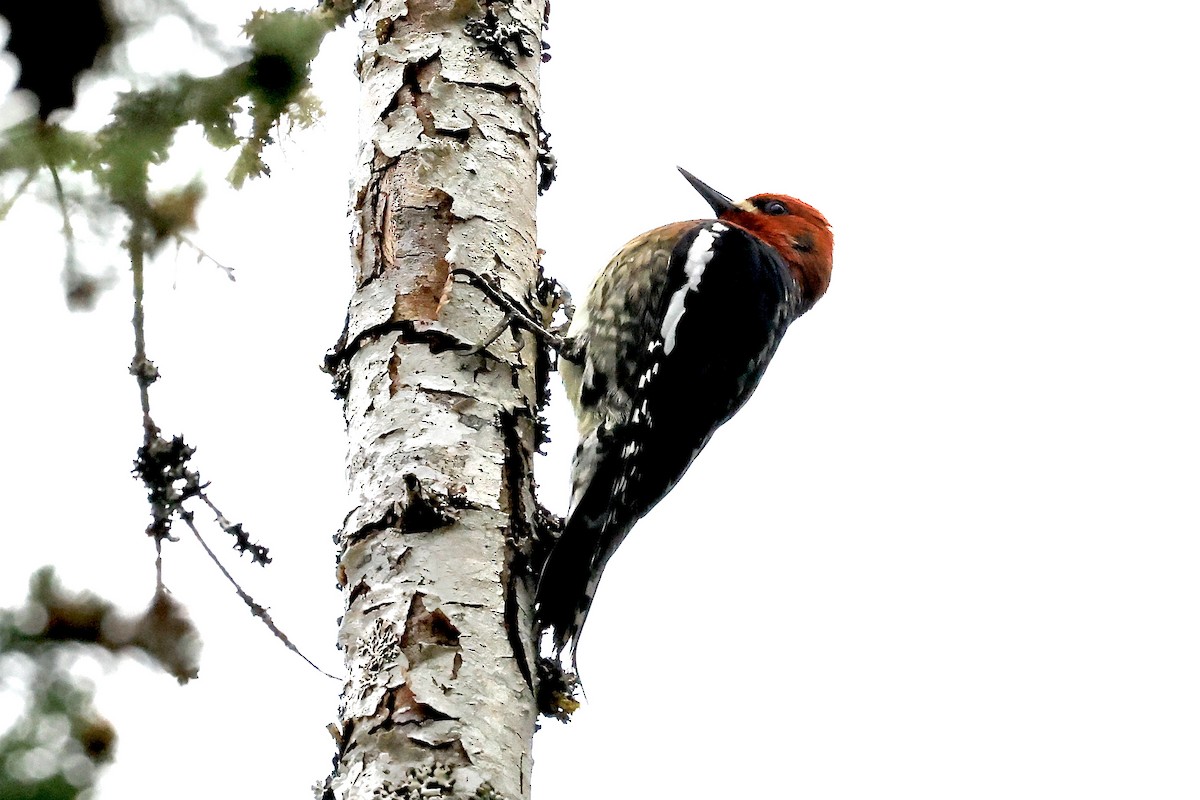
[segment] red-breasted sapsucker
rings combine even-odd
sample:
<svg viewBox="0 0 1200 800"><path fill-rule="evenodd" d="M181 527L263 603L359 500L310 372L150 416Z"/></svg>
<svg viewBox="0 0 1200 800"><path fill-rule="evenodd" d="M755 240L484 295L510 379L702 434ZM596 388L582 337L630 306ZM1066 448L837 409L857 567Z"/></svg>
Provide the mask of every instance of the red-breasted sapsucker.
<svg viewBox="0 0 1200 800"><path fill-rule="evenodd" d="M572 657L606 562L632 528L678 481L715 431L744 404L756 387L790 323L808 310L826 291L831 278L833 238L828 221L812 206L785 195L761 194L736 203L681 169L684 176L715 210L718 219L678 222L643 233L620 250L598 277L571 322L567 336L571 356L560 359L560 370L577 415L580 439L573 461L571 504L565 528L547 558L536 589L536 615L543 629L551 629L557 653L570 646Z"/></svg>

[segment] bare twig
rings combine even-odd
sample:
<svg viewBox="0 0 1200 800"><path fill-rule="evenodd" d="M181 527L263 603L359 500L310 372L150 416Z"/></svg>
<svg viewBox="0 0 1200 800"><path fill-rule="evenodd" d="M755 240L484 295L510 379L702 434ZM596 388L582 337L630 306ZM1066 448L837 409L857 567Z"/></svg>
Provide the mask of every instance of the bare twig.
<svg viewBox="0 0 1200 800"><path fill-rule="evenodd" d="M62 220L62 229L66 247L66 252L63 271L63 280L68 306L73 310L90 310L94 305L100 286L98 280L80 270L77 253L76 240L66 196L58 169L50 159L46 157L45 164L52 178L56 200Z"/></svg>
<svg viewBox="0 0 1200 800"><path fill-rule="evenodd" d="M67 207L65 194L57 168L54 164L47 161L47 168L51 175L54 184L56 201L62 218L64 237L66 241L67 253L66 267L68 271L77 271L75 248L75 240L73 228L71 224L69 211Z"/></svg>
<svg viewBox="0 0 1200 800"><path fill-rule="evenodd" d="M24 193L32 183L36 176L37 170L30 170L17 187L12 197L0 203L0 221L3 221L15 203Z"/></svg>
<svg viewBox="0 0 1200 800"><path fill-rule="evenodd" d="M228 266L219 261L199 246L189 238L181 233L176 233L174 236L177 246L182 246L186 245L196 253L198 262L207 260L224 273L231 282L235 282L236 278L234 268Z"/></svg>
<svg viewBox="0 0 1200 800"><path fill-rule="evenodd" d="M144 324L144 236L145 222L140 214L132 214L131 227L127 245L130 255L134 304L132 320L134 331L135 354L129 370L137 380L143 419L143 451L149 452L159 432L150 415L149 387L158 377L157 368L146 358ZM157 590L163 591L162 546L163 535L154 535L156 555L155 564ZM158 530L160 521L169 519L171 511L152 500L152 528ZM149 486L148 476L142 475L143 481ZM151 499L155 494L151 490Z"/></svg>
<svg viewBox="0 0 1200 800"><path fill-rule="evenodd" d="M235 548L240 553L250 553L252 561L264 567L272 561L267 547L251 542L241 523L232 523L215 505L206 493L202 491L197 495L210 509L214 513L218 525L227 533L235 537Z"/></svg>
<svg viewBox="0 0 1200 800"><path fill-rule="evenodd" d="M158 433L158 429L151 418L148 388L158 377L157 370L146 356L144 322L144 288L145 222L139 213L133 216L128 246L130 252L133 281L134 305L132 321L135 340L135 354L130 370L137 380L143 417L144 443L148 445Z"/></svg>
<svg viewBox="0 0 1200 800"><path fill-rule="evenodd" d="M253 615L261 619L264 625L290 650L323 675L336 680L338 677L324 671L298 649L274 622L265 608L259 604L250 596L246 593L224 566L202 537L194 523L192 512L181 511L180 516L208 556L234 588L237 594L248 607Z"/></svg>

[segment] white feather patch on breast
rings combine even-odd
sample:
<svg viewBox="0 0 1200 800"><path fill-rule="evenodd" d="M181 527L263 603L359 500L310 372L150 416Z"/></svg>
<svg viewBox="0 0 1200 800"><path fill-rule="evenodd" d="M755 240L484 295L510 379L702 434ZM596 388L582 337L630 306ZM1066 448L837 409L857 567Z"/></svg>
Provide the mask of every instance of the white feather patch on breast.
<svg viewBox="0 0 1200 800"><path fill-rule="evenodd" d="M677 328L684 312L687 295L697 289L706 267L714 255L714 246L718 235L726 231L727 227L719 222L700 230L688 251L684 269L687 279L686 283L674 292L670 299L661 328L665 354L670 354L675 345Z"/></svg>

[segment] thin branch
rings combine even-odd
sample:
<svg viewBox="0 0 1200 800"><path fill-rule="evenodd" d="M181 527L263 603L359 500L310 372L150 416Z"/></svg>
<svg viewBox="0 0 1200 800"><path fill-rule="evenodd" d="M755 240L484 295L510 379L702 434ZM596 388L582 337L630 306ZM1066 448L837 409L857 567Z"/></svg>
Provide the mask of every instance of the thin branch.
<svg viewBox="0 0 1200 800"><path fill-rule="evenodd" d="M52 177L55 190L56 201L59 208L63 223L63 232L67 246L67 261L68 269L75 270L75 238L66 201L65 194L57 168L54 164L47 161L47 167Z"/></svg>
<svg viewBox="0 0 1200 800"><path fill-rule="evenodd" d="M146 356L144 324L144 218L139 214L132 214L129 238L127 245L130 255L134 305L132 320L134 331L135 354L129 370L137 380L143 417L143 452L149 452L153 443L158 436L158 430L150 415L149 386L158 378L158 371ZM165 536L155 535L155 563L156 587L160 592L165 589L163 578L162 540ZM161 520L169 519L171 509L152 507L152 529ZM146 481L148 476L144 475L142 480Z"/></svg>
<svg viewBox="0 0 1200 800"><path fill-rule="evenodd" d="M181 233L176 233L174 236L177 246L181 246L185 245L191 248L197 255L197 263L206 260L210 262L218 269L225 273L225 274L231 282L236 282L236 278L234 268L228 266L219 261L197 245L194 241Z"/></svg>
<svg viewBox="0 0 1200 800"><path fill-rule="evenodd" d="M156 586L156 591L165 591L166 589L163 579L162 538L155 538L155 542L156 556L155 560Z"/></svg>
<svg viewBox="0 0 1200 800"><path fill-rule="evenodd" d="M131 259L131 269L133 278L134 307L132 320L135 340L135 353L130 372L137 378L143 415L144 443L148 445L159 432L150 416L149 387L158 377L157 371L146 355L144 321L144 259L145 221L141 214L134 213L132 217L132 224L128 243Z"/></svg>
<svg viewBox="0 0 1200 800"><path fill-rule="evenodd" d="M271 632L290 650L301 658L316 670L327 677L337 680L337 676L324 671L298 649L274 622L265 608L259 604L250 596L246 593L203 539L194 523L193 513L181 510L180 516L208 556L234 588L237 594L248 607L253 615L261 619Z"/></svg>
<svg viewBox="0 0 1200 800"><path fill-rule="evenodd" d="M4 220L11 209L16 202L24 193L32 183L36 176L37 170L30 170L18 186L15 191L12 197L0 203L0 221Z"/></svg>
<svg viewBox="0 0 1200 800"><path fill-rule="evenodd" d="M206 492L201 491L197 495L210 509L214 513L217 522L223 531L235 537L235 549L240 553L250 552L252 561L264 567L272 561L267 547L251 542L241 523L234 523L224 516L211 500Z"/></svg>
<svg viewBox="0 0 1200 800"><path fill-rule="evenodd" d="M66 248L66 253L63 274L63 280L69 302L76 293L82 290L88 295L93 289L93 285L89 279L81 273L78 263L75 234L70 219L70 212L63 187L57 167L47 158L46 165L52 177L56 200L62 219L62 227Z"/></svg>

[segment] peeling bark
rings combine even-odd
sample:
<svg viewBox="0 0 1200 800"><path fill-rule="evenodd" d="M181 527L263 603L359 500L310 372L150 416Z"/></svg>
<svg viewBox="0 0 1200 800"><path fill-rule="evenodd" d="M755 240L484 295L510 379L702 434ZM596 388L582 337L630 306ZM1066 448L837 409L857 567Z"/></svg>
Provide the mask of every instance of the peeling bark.
<svg viewBox="0 0 1200 800"><path fill-rule="evenodd" d="M534 221L538 182L538 85L545 0L371 0L364 9L362 154L352 182L352 262L355 284L344 334L327 361L345 405L351 507L340 534L338 576L348 603L339 636L350 676L344 690L334 772L325 784L325 798L433 797L528 798L535 711L530 556L538 512L531 467L547 362L537 341L509 330L482 355L466 355L463 346L482 339L503 316L478 290L448 277L454 266L494 275L512 298L531 298L539 279Z"/></svg>

